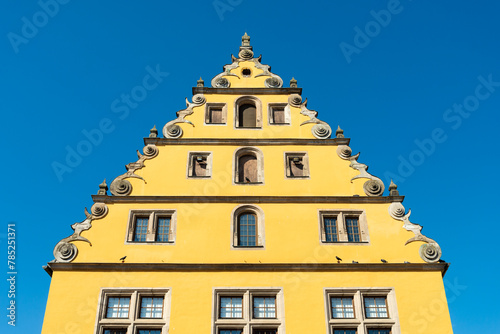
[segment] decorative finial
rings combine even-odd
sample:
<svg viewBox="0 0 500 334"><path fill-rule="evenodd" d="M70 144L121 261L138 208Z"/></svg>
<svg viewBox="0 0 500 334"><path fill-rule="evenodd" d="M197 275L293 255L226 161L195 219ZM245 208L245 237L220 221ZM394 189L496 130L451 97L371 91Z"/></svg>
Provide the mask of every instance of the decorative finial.
<svg viewBox="0 0 500 334"><path fill-rule="evenodd" d="M297 86L297 80L293 78L290 80L290 87L292 88L296 88Z"/></svg>
<svg viewBox="0 0 500 334"><path fill-rule="evenodd" d="M107 195L107 193L108 187L106 183L106 179L104 179L104 181L99 185L99 189L97 194L100 195Z"/></svg>
<svg viewBox="0 0 500 334"><path fill-rule="evenodd" d="M389 186L389 195L392 196L399 196L399 191L397 189L397 185L393 182L392 178Z"/></svg>
<svg viewBox="0 0 500 334"><path fill-rule="evenodd" d="M344 132L340 127L339 125L338 128L336 131L336 138L344 138L344 134L343 134Z"/></svg>
<svg viewBox="0 0 500 334"><path fill-rule="evenodd" d="M250 36L248 36L246 32L245 33L242 37L242 46L250 46Z"/></svg>
<svg viewBox="0 0 500 334"><path fill-rule="evenodd" d="M155 124L154 126L151 130L150 128L150 132L149 137L152 138L156 138L158 135L158 129L157 131Z"/></svg>
<svg viewBox="0 0 500 334"><path fill-rule="evenodd" d="M197 87L204 87L204 81L201 77L200 75L200 78L197 82Z"/></svg>

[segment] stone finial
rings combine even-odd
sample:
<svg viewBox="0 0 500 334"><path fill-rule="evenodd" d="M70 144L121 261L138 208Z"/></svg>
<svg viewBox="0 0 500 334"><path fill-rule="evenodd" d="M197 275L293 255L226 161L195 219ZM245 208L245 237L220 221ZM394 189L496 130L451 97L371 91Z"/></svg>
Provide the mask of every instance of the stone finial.
<svg viewBox="0 0 500 334"><path fill-rule="evenodd" d="M100 195L107 195L107 193L108 187L106 183L106 179L104 179L104 181L99 185L99 189L97 194Z"/></svg>
<svg viewBox="0 0 500 334"><path fill-rule="evenodd" d="M389 195L392 196L399 196L399 191L397 189L397 185L393 182L392 178L389 186Z"/></svg>
<svg viewBox="0 0 500 334"><path fill-rule="evenodd" d="M336 138L344 138L344 134L343 134L344 132L340 127L339 125L338 128L336 131Z"/></svg>
<svg viewBox="0 0 500 334"><path fill-rule="evenodd" d="M245 33L242 37L242 46L246 46L249 47L250 45L250 36L248 36L246 32Z"/></svg>
<svg viewBox="0 0 500 334"><path fill-rule="evenodd" d="M204 87L204 81L200 76L200 78L197 82L197 87Z"/></svg>
<svg viewBox="0 0 500 334"><path fill-rule="evenodd" d="M290 80L290 87L292 88L296 88L297 86L297 80L293 78Z"/></svg>
<svg viewBox="0 0 500 334"><path fill-rule="evenodd" d="M157 131L155 124L154 126L151 130L150 128L150 132L149 137L152 138L156 138L158 135L158 129Z"/></svg>

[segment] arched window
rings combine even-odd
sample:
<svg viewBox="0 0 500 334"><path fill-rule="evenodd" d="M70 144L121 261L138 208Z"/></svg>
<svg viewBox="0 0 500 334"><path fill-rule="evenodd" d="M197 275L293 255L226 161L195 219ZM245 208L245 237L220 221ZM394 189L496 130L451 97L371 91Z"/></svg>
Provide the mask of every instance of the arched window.
<svg viewBox="0 0 500 334"><path fill-rule="evenodd" d="M263 183L263 160L262 153L259 149L251 147L248 147L239 149L235 152L234 162L235 170L235 183L240 184L256 184Z"/></svg>
<svg viewBox="0 0 500 334"><path fill-rule="evenodd" d="M244 212L238 216L237 232L238 240L238 246L249 247L253 246L257 246L257 241L258 237L257 230L257 223L256 214L249 212Z"/></svg>
<svg viewBox="0 0 500 334"><path fill-rule="evenodd" d="M262 108L260 100L254 97L250 96L245 96L238 98L235 102L235 128L262 128Z"/></svg>
<svg viewBox="0 0 500 334"><path fill-rule="evenodd" d="M264 235L264 216L261 209L252 205L241 205L234 209L232 213L232 222L233 220L232 229L233 247L263 247L265 238Z"/></svg>

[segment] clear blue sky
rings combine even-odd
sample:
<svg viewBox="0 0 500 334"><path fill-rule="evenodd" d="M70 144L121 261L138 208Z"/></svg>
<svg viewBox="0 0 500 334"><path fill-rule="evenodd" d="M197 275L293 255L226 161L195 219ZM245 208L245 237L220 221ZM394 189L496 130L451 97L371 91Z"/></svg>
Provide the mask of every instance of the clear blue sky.
<svg viewBox="0 0 500 334"><path fill-rule="evenodd" d="M412 208L412 221L424 226L424 234L438 241L443 250L443 258L452 264L445 278L454 333L498 333L500 325L498 306L498 252L495 229L498 189L496 171L499 164L500 60L500 3L493 1L438 1L402 0L398 3L383 1L265 1L231 0L209 1L85 1L65 0L64 4L45 6L48 15L37 1L5 1L0 16L0 97L2 148L4 152L1 241L3 278L7 276L7 224L15 221L17 233L17 327L7 326L7 280L2 278L0 286L1 313L0 333L40 333L50 279L41 267L53 258L52 252L56 242L72 233L71 224L84 219L83 209L92 205L91 198L104 178L110 180L124 172L124 165L136 159L135 150L143 147L143 139L155 123L160 128L184 106L184 97L191 97L191 88L201 75L207 84L237 52L242 33L248 31L256 54L263 54L263 61L287 83L292 76L296 78L311 108L319 111L320 118L344 129L354 151L362 151L359 161L370 165L370 172L385 179L396 178L406 208ZM126 114L116 111L117 99L142 83L148 66L169 74ZM53 168L54 162L66 164L67 148L75 150L86 138L84 132L98 128L103 119L110 119L112 129L86 151L87 155L58 177Z"/></svg>

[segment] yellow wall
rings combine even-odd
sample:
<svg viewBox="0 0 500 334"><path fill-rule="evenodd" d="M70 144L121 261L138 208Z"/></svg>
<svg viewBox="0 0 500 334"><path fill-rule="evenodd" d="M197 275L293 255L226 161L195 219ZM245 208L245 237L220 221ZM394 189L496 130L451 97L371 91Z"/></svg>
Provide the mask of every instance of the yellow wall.
<svg viewBox="0 0 500 334"><path fill-rule="evenodd" d="M42 334L82 333L94 333L98 299L101 287L165 287L171 289L170 334L181 333L211 333L213 296L213 287L283 287L286 333L307 333L322 334L327 333L326 322L324 288L345 287L394 287L401 329L403 334L431 333L447 334L452 332L444 290L441 282L441 276L439 272L371 273L341 272L329 273L318 272L268 273L231 272L227 273L192 273L186 272L176 273L156 272L152 273L134 272L122 273L56 272L53 277ZM80 283L74 284L77 276Z"/></svg>

